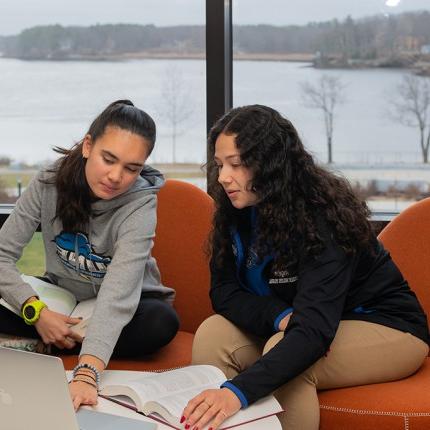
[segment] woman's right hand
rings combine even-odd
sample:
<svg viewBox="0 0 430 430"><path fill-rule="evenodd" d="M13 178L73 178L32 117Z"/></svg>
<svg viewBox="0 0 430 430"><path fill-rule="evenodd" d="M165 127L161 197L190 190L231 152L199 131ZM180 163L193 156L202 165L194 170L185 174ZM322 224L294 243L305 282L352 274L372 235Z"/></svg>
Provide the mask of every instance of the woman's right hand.
<svg viewBox="0 0 430 430"><path fill-rule="evenodd" d="M83 339L80 335L72 331L69 326L77 324L81 321L79 318L72 318L62 314L52 311L47 308L41 309L39 320L35 323L35 327L45 344L54 344L57 348L62 349L64 348L69 349L73 348L77 342L81 343Z"/></svg>

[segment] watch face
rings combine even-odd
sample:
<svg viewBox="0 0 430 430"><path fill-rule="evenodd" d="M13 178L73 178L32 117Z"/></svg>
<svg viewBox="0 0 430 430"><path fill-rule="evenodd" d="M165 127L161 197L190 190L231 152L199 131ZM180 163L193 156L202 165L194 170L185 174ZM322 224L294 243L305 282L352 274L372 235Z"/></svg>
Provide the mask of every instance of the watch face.
<svg viewBox="0 0 430 430"><path fill-rule="evenodd" d="M25 317L30 320L35 317L36 312L34 307L32 306L27 306L24 311Z"/></svg>

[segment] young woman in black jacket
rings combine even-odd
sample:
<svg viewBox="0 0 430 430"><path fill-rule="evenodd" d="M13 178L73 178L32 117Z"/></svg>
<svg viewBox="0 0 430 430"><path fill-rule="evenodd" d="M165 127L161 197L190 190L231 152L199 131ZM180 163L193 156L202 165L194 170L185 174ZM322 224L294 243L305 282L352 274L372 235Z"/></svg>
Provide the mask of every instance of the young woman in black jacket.
<svg viewBox="0 0 430 430"><path fill-rule="evenodd" d="M209 135L209 187L216 204L212 237L211 280L211 299L216 314L205 321L197 331L193 348L193 364L208 363L221 368L229 379L218 390L206 390L191 400L184 411L182 422L186 429L217 428L226 418L273 391L285 411L280 417L283 429L319 429L319 408L317 390L391 381L405 377L415 372L428 354L429 335L426 315L388 253L375 237L368 219L370 210L353 192L347 181L317 165L306 150L291 122L269 107L254 105L233 109L215 124Z"/></svg>

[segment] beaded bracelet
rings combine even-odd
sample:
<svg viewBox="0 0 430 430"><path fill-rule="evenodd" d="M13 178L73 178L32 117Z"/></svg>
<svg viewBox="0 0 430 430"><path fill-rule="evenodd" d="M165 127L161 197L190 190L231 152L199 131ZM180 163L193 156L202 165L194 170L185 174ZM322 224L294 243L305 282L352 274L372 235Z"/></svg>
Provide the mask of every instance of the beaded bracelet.
<svg viewBox="0 0 430 430"><path fill-rule="evenodd" d="M90 374L82 372L83 371L78 371L75 376L75 378L80 376L81 377L85 377L90 379L94 381L94 383L96 383L96 379L94 375L95 374Z"/></svg>
<svg viewBox="0 0 430 430"><path fill-rule="evenodd" d="M97 385L98 386L100 382L100 372L93 366L89 364L85 363L79 363L73 370L73 377L74 379L77 373L80 369L87 369L91 370L94 374L96 379L96 381L95 381Z"/></svg>
<svg viewBox="0 0 430 430"><path fill-rule="evenodd" d="M92 375L90 376L95 377L95 373L92 370L84 368L79 369L76 373L77 374L81 374Z"/></svg>
<svg viewBox="0 0 430 430"><path fill-rule="evenodd" d="M91 382L83 380L84 379L73 379L74 380L70 381L70 383L77 382L82 382L93 387L97 390L98 393L99 391L98 386L95 384Z"/></svg>
<svg viewBox="0 0 430 430"><path fill-rule="evenodd" d="M90 375L86 375L78 373L73 380L74 381L78 380L83 378L83 379L91 381L94 383L96 383L95 379L94 378L89 376Z"/></svg>

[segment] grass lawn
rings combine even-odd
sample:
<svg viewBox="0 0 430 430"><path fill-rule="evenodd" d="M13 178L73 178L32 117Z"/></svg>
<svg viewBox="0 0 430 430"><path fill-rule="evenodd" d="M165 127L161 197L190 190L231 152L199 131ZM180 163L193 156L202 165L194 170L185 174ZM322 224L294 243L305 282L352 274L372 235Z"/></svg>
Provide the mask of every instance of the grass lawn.
<svg viewBox="0 0 430 430"><path fill-rule="evenodd" d="M20 272L27 275L40 276L44 274L45 270L45 255L42 237L42 235L40 232L36 232L33 237L29 244L25 248L23 254L20 260L18 261L17 266Z"/></svg>
<svg viewBox="0 0 430 430"><path fill-rule="evenodd" d="M6 188L16 188L18 180L20 180L23 187L26 187L30 181L34 176L35 173L12 172L8 173L1 173L0 176L0 180Z"/></svg>

